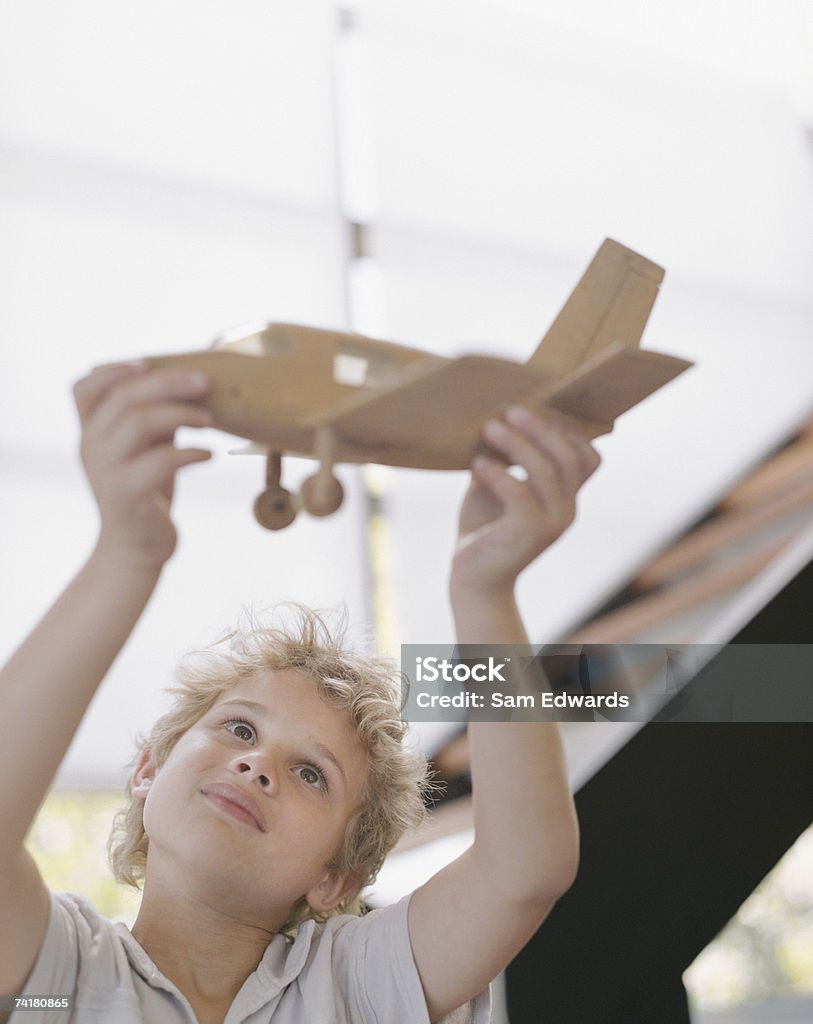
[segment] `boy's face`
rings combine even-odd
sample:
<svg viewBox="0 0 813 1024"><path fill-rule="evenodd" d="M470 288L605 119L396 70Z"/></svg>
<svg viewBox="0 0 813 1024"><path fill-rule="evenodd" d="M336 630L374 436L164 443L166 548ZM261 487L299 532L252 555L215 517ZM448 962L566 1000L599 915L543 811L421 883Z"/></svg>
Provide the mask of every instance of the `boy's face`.
<svg viewBox="0 0 813 1024"><path fill-rule="evenodd" d="M297 671L261 672L225 691L208 713L179 739L163 766L157 771L148 760L134 776L133 795L146 798L143 821L150 841L147 881L158 864L175 865L195 879L199 868L208 894L227 899L233 908L284 917L303 895L314 910L328 910L356 888L354 880L336 878L328 869L342 843L349 818L360 805L366 777L366 757L347 713L329 706L319 698L313 679Z"/></svg>

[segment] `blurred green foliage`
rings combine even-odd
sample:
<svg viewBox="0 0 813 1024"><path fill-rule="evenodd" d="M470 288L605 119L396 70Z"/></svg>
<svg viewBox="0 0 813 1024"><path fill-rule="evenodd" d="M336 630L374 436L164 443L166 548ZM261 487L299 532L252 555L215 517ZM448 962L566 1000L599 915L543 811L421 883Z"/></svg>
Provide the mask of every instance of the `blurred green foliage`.
<svg viewBox="0 0 813 1024"><path fill-rule="evenodd" d="M140 902L140 891L120 885L114 880L107 863L107 842L114 813L124 805L125 799L122 793L74 791L55 791L49 794L36 819L28 838L27 846L38 865L48 887L54 891L78 892L87 897L100 912L112 919L124 920L129 926L135 918Z"/></svg>
<svg viewBox="0 0 813 1024"><path fill-rule="evenodd" d="M685 973L684 979L692 1004L707 1009L730 1007L749 1002L761 1002L773 996L789 996L813 993L813 825L797 841L741 907L733 919L697 958Z"/></svg>

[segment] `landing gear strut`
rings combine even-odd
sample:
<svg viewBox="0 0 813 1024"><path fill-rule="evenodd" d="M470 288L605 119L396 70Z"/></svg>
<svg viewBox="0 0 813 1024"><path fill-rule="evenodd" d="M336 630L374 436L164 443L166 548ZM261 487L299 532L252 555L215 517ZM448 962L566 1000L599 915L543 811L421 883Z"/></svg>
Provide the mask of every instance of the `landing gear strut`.
<svg viewBox="0 0 813 1024"><path fill-rule="evenodd" d="M303 482L300 492L303 507L313 516L326 516L332 514L341 506L344 495L343 487L333 472L335 449L335 437L330 427L323 426L316 429L315 454L319 462L319 468L316 473L309 477Z"/></svg>
<svg viewBox="0 0 813 1024"><path fill-rule="evenodd" d="M295 520L299 505L312 515L320 517L330 515L342 505L344 494L343 488L333 471L335 448L335 438L330 427L319 427L316 432L314 453L319 462L319 469L303 482L298 498L281 486L281 473L282 455L277 451L268 451L266 466L266 488L254 501L254 514L258 523L266 529L275 531L285 528Z"/></svg>

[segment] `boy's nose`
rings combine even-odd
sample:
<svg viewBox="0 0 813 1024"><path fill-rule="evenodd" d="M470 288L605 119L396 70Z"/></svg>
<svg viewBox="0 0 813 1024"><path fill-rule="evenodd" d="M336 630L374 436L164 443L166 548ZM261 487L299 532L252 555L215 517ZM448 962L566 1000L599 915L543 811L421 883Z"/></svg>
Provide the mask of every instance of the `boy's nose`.
<svg viewBox="0 0 813 1024"><path fill-rule="evenodd" d="M264 790L269 791L274 787L274 772L268 758L262 758L258 755L243 755L232 762L232 769L249 781L256 781Z"/></svg>

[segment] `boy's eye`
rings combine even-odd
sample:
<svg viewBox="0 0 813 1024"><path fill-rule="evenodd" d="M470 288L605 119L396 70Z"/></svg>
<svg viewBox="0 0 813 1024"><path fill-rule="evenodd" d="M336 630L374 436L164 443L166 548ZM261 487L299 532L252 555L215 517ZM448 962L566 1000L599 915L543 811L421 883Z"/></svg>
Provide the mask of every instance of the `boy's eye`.
<svg viewBox="0 0 813 1024"><path fill-rule="evenodd" d="M250 743L254 741L255 735L253 727L244 721L240 720L230 720L222 724L237 738Z"/></svg>
<svg viewBox="0 0 813 1024"><path fill-rule="evenodd" d="M326 778L321 770L315 766L311 765L304 765L296 769L301 779L310 786L323 789L327 788Z"/></svg>

